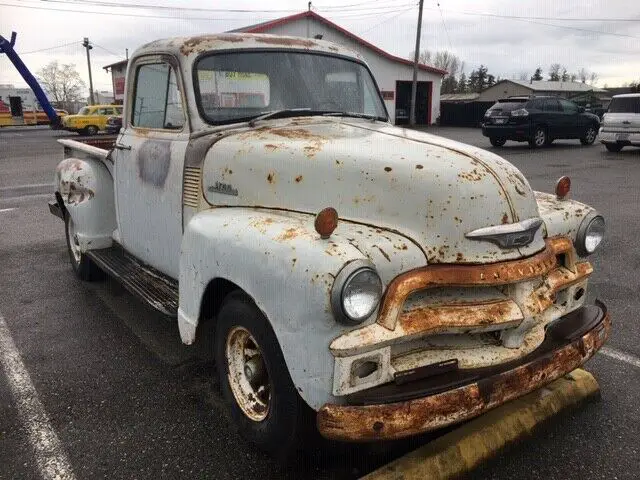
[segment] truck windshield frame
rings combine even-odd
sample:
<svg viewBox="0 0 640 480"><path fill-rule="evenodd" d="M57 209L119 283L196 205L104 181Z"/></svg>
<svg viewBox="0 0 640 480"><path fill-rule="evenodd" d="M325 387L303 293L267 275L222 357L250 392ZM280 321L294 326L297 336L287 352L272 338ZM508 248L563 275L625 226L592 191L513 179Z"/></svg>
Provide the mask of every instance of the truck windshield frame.
<svg viewBox="0 0 640 480"><path fill-rule="evenodd" d="M257 50L229 50L205 53L194 62L192 75L196 102L199 113L205 122L214 125L222 125L248 121L268 112L285 109L298 109L296 116L318 115L340 112L388 121L388 114L373 75L365 64L349 57L302 50Z"/></svg>

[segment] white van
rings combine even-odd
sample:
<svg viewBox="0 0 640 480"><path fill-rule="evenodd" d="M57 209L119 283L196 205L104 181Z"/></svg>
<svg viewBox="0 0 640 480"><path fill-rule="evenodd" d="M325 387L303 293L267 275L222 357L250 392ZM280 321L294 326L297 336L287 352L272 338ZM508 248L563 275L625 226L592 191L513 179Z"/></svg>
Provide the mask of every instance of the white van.
<svg viewBox="0 0 640 480"><path fill-rule="evenodd" d="M599 132L600 141L604 144L608 151L614 152L618 152L625 146L635 146L640 147L640 93L628 94L617 95L613 97L608 109L603 118L602 125Z"/></svg>

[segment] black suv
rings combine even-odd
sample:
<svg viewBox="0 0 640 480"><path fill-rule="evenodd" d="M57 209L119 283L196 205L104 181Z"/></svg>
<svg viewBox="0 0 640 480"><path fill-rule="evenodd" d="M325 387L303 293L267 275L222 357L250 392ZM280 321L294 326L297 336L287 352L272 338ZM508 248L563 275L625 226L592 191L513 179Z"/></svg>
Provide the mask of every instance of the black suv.
<svg viewBox="0 0 640 480"><path fill-rule="evenodd" d="M585 112L584 108L566 99L550 96L539 96L535 97L514 97L498 100L485 114L482 126L482 134L489 138L492 145L498 147L503 146L508 139L520 142L527 141L532 148L538 148L549 144L556 139L579 139L583 145L591 145L595 141L600 123L598 116Z"/></svg>

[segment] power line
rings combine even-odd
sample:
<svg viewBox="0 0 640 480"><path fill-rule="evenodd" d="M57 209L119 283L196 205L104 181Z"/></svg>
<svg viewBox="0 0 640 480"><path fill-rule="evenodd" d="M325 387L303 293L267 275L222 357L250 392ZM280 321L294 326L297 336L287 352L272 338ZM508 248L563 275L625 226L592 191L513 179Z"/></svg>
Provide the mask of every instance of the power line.
<svg viewBox="0 0 640 480"><path fill-rule="evenodd" d="M444 10L450 13L456 13L466 15L502 18L502 19L527 20L568 21L602 22L640 22L640 18L607 18L563 17L550 17L528 16L507 15L479 12Z"/></svg>
<svg viewBox="0 0 640 480"><path fill-rule="evenodd" d="M19 53L19 55L24 55L46 51L65 47L73 45L80 45L80 42L71 42L64 44L35 50L24 52Z"/></svg>
<svg viewBox="0 0 640 480"><path fill-rule="evenodd" d="M129 13L113 12L93 11L70 9L60 9L40 6L20 5L0 3L0 6L6 6L18 8L25 8L29 9L51 11L69 13L77 13L97 15L143 18L168 19L173 20L196 20L219 21L246 21L246 18L224 18L202 17L183 17L155 15L144 15Z"/></svg>
<svg viewBox="0 0 640 480"><path fill-rule="evenodd" d="M102 0L39 0L42 2L66 5L86 5L90 6L129 9L156 10L181 11L207 12L218 13L285 13L300 12L296 9L231 9L213 8L191 7L184 7L161 5L155 5L128 3L127 4ZM408 2L403 4L394 4L382 6L355 8L348 8L354 6L327 7L327 10L332 10L338 8L341 12L362 11L366 12L378 10L391 10L413 5ZM316 10L324 10L317 7Z"/></svg>
<svg viewBox="0 0 640 480"><path fill-rule="evenodd" d="M409 11L414 9L415 7L416 6L412 6L412 7L405 9L402 10L398 13L391 16L372 26L365 30L358 33L358 35L362 35L385 23L392 20Z"/></svg>
<svg viewBox="0 0 640 480"><path fill-rule="evenodd" d="M122 57L122 54L119 54L112 51L102 46L97 44L94 42L92 42L92 45L101 49L114 56Z"/></svg>
<svg viewBox="0 0 640 480"><path fill-rule="evenodd" d="M444 29L446 34L450 49L453 50L451 41L450 39L448 30L441 10L440 5L438 1L436 1L437 6L440 13L441 18Z"/></svg>
<svg viewBox="0 0 640 480"><path fill-rule="evenodd" d="M229 9L213 8L191 7L178 7L162 5L137 4L131 3L124 4L124 3L95 0L40 0L40 2L65 4L68 5L85 5L106 7L163 10L193 11L223 13L275 13L298 12L298 9Z"/></svg>

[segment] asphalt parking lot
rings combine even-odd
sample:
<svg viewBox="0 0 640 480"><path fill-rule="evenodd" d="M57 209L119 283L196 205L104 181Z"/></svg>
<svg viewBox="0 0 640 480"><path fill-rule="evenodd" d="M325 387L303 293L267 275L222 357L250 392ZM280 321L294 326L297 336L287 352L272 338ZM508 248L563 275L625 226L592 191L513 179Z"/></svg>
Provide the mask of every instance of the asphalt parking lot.
<svg viewBox="0 0 640 480"><path fill-rule="evenodd" d="M41 128L0 129L0 337L0 347L6 347L8 336L26 370L35 398L58 441L76 478L195 478L240 479L250 478L341 479L357 478L431 438L427 437L392 444L359 446L318 443L317 447L286 465L278 464L238 438L224 411L207 342L191 347L181 345L176 325L160 318L112 281L88 284L77 281L69 265L62 222L48 213L47 205L56 164L62 159L62 147L54 140L66 134ZM607 153L599 143L585 148L577 141L557 141L549 148L533 151L525 144L510 143L495 150L477 129L431 128L429 132L493 150L519 167L536 190L552 191L556 179L565 174L572 178L572 197L597 207L607 220L607 237L601 250L591 259L595 269L588 297L606 302L615 325L607 349L586 365L601 383L602 399L558 416L530 438L510 448L468 477L498 479L637 478L640 470L640 324L637 317L640 310L640 195L640 149L626 149L619 153ZM40 479L38 460L29 443L29 433L43 418L23 415L9 387L10 380L0 367L0 479Z"/></svg>

